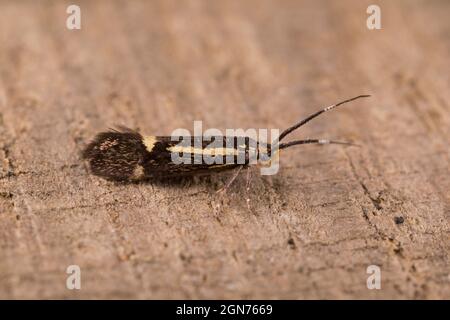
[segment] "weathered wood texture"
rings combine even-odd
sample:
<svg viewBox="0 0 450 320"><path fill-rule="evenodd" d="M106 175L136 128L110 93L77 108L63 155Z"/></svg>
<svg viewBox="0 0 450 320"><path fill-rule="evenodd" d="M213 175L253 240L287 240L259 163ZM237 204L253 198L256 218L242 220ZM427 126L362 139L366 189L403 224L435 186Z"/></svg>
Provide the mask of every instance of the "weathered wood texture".
<svg viewBox="0 0 450 320"><path fill-rule="evenodd" d="M450 298L449 224L450 210L449 141L450 131L449 92L450 1L378 1L382 11L382 30L369 31L366 27L366 8L373 1L252 1L78 1L82 11L82 30L66 30L66 2L0 1L0 298ZM374 94L372 99L352 103L309 124L295 136L350 139L363 144L362 148L302 146L284 153L280 173L266 178L253 171L250 211L245 202L245 174L239 178L229 194L222 199L213 192L226 181L227 175L176 184L143 184L119 185L90 176L79 152L94 134L116 124L123 124L149 134L169 134L177 127L192 129L193 120L202 120L204 128L283 128L322 106L362 93ZM382 267L382 290L366 289L366 267L373 264ZM66 267L73 264L81 266L82 290L66 290ZM404 217L403 224L395 224L395 217Z"/></svg>

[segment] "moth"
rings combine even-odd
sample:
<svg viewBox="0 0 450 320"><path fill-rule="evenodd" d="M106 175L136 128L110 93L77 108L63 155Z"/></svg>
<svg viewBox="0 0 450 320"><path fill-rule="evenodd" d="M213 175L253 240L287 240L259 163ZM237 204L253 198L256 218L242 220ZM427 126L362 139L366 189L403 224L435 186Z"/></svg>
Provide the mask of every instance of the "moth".
<svg viewBox="0 0 450 320"><path fill-rule="evenodd" d="M282 140L291 133L316 117L341 105L360 98L370 97L368 95L360 95L322 109L312 114L283 131L275 142L263 144L248 137L227 136L211 137L196 136L190 137L180 137L174 141L174 137L168 136L145 136L133 130L123 127L118 129L99 133L86 147L81 156L89 162L90 168L93 174L109 180L122 181L135 181L211 174L226 170L237 169L236 173L227 184L228 187L243 168L252 164L252 160L268 160L281 150L297 145L310 144L338 144L351 145L353 143L321 139L315 139L295 140L283 143ZM173 153L181 155L191 160L189 163L179 163L173 161ZM206 155L222 158L222 163L211 163L203 160ZM180 140L187 141L187 145L180 145ZM221 142L219 148L217 142Z"/></svg>

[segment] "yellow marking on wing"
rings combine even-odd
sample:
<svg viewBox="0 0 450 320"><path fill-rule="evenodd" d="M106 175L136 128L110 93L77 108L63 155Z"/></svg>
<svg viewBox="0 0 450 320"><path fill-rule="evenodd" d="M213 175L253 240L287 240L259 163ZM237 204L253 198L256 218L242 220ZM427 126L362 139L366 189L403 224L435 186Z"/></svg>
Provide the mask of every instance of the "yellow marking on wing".
<svg viewBox="0 0 450 320"><path fill-rule="evenodd" d="M154 136L146 136L143 138L143 142L147 150L147 151L151 152L154 147L154 146L157 141L156 137Z"/></svg>
<svg viewBox="0 0 450 320"><path fill-rule="evenodd" d="M186 147L177 145L174 146L170 147L169 146L168 151L178 153L185 153L198 154L214 156L238 155L238 150L237 150L233 148L195 148L190 146Z"/></svg>
<svg viewBox="0 0 450 320"><path fill-rule="evenodd" d="M137 165L134 170L131 176L130 177L131 180L139 180L145 177L144 169L141 165Z"/></svg>

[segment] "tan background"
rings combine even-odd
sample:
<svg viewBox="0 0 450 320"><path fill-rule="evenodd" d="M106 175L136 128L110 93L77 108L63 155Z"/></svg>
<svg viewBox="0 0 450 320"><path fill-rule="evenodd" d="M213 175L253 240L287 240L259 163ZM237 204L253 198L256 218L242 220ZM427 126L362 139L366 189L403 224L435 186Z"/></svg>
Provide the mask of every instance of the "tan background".
<svg viewBox="0 0 450 320"><path fill-rule="evenodd" d="M0 1L0 298L450 298L449 224L450 210L449 139L450 133L449 92L450 1L377 1L382 11L382 30L370 31L366 28L366 7L374 1L77 1L82 11L82 31L70 31L65 28L67 2ZM363 148L303 146L284 153L281 170L276 176L262 177L254 169L250 211L245 204L245 175L241 176L227 196L220 200L213 192L226 181L227 175L184 182L178 185L158 184L117 185L89 175L79 152L94 134L115 124L123 124L149 134L169 134L177 127L192 129L193 120L202 120L205 128L282 128L325 105L362 93L372 93L374 98L353 103L310 123L294 136L349 139L365 144ZM82 269L82 290L66 290L66 268L75 263ZM366 289L366 268L373 263L382 269L382 290ZM393 218L404 217L404 223L396 225Z"/></svg>

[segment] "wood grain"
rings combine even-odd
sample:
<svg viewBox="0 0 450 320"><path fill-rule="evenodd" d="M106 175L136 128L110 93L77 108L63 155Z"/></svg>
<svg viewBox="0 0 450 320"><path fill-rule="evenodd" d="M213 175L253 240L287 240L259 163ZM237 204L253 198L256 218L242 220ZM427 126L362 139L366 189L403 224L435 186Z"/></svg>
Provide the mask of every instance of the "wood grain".
<svg viewBox="0 0 450 320"><path fill-rule="evenodd" d="M367 7L372 1L243 1L78 1L82 11L82 30L66 30L66 2L0 1L0 298L287 298L291 299L312 298L450 298L450 191L449 33L449 1L378 1L382 11L382 30L366 29ZM177 128L192 129L194 120L202 120L204 128L284 128L319 108L352 96L367 93L374 94L370 100L359 101L317 119L295 135L299 137L350 139L364 145L360 148L303 146L284 152L280 173L265 178L253 170L249 210L245 200L245 177L240 176L231 191L221 199L213 192L225 183L227 175L173 184L114 184L89 175L79 153L94 134L116 124L126 125L148 134L167 135ZM366 267L373 264L382 267L382 290L367 290ZM66 267L75 264L81 266L82 290L66 289ZM402 217L404 222L396 225L395 218Z"/></svg>

